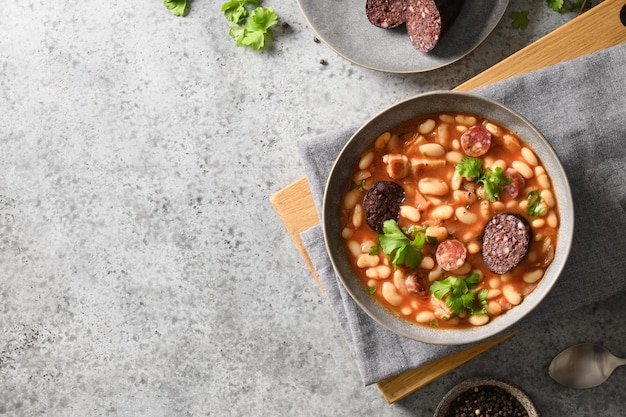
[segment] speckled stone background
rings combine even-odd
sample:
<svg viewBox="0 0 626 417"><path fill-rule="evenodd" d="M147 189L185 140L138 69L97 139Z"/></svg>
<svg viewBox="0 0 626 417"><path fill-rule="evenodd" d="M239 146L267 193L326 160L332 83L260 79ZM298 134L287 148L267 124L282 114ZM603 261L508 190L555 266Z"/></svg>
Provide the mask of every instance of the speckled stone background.
<svg viewBox="0 0 626 417"><path fill-rule="evenodd" d="M547 363L560 349L580 341L598 341L625 357L622 295L529 329L396 404L388 405L375 386L364 387L333 315L269 201L269 196L303 175L295 144L297 138L365 120L385 106L420 92L456 86L571 19L573 14L555 14L540 1L512 0L502 22L484 44L466 58L444 69L422 74L395 75L369 71L346 61L315 40L295 1L263 1L275 8L288 27L277 29L273 50L260 52L235 47L218 2L193 0L188 17L175 17L158 1L28 1L4 3L0 9L0 415L15 416L405 416L430 416L444 393L462 379L478 376L499 377L526 389L546 416L589 415L624 416L626 372L620 368L603 387L580 392L560 387L547 376ZM530 26L522 31L511 27L510 11L530 10Z"/></svg>

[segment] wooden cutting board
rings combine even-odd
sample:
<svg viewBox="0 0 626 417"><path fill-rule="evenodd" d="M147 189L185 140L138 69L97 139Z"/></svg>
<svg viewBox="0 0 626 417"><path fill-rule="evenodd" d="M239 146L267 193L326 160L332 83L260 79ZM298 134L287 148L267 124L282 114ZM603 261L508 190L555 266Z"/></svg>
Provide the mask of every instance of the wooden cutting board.
<svg viewBox="0 0 626 417"><path fill-rule="evenodd" d="M467 91L518 75L582 56L590 53L626 42L626 0L605 0L600 4L464 83L455 88L456 91ZM306 177L302 177L271 196L270 200L316 280L322 292L324 291L300 237L300 233L318 224L319 219ZM377 384L384 397L390 404L403 398L453 369L514 335L508 334L501 337L431 362L420 367L382 381Z"/></svg>

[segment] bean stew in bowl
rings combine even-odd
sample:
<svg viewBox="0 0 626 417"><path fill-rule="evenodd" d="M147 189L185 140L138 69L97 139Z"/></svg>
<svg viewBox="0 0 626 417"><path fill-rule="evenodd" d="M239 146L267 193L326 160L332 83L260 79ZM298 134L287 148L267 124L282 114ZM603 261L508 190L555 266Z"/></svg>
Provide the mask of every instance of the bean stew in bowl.
<svg viewBox="0 0 626 417"><path fill-rule="evenodd" d="M487 338L513 325L541 302L557 280L568 256L573 234L573 203L567 178L557 156L540 132L521 116L495 101L472 94L445 91L423 94L399 103L383 111L362 126L347 143L333 166L325 191L322 223L326 245L336 273L349 293L365 312L386 328L406 337L433 344L466 344Z"/></svg>

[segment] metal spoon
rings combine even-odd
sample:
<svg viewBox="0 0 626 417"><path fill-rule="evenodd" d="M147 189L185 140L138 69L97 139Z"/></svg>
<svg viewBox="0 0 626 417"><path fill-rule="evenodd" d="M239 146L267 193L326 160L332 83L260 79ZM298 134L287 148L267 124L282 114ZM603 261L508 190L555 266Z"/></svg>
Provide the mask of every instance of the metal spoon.
<svg viewBox="0 0 626 417"><path fill-rule="evenodd" d="M548 370L549 374L554 380L563 385L572 388L585 389L595 387L606 381L614 369L622 365L626 365L626 359L617 358L602 346L590 343L583 343L569 347L558 354L551 362Z"/></svg>

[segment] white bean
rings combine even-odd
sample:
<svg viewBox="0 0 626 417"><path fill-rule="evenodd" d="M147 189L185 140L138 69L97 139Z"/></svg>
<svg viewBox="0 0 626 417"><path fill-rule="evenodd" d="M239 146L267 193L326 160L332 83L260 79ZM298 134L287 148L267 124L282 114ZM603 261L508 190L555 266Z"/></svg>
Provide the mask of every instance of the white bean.
<svg viewBox="0 0 626 417"><path fill-rule="evenodd" d="M464 207L458 207L455 211L456 216L459 221L465 224L472 224L476 222L477 220L477 216L473 213L469 211Z"/></svg>
<svg viewBox="0 0 626 417"><path fill-rule="evenodd" d="M449 191L447 183L439 179L435 178L428 177L426 178L422 178L418 183L418 188L421 194L425 194L437 196L442 196L447 195Z"/></svg>
<svg viewBox="0 0 626 417"><path fill-rule="evenodd" d="M352 222L355 228L359 228L363 223L364 217L363 207L361 204L357 204L354 208L353 214L352 217Z"/></svg>
<svg viewBox="0 0 626 417"><path fill-rule="evenodd" d="M354 230L348 227L344 227L341 234L343 239L347 239L346 240L352 237L354 233Z"/></svg>
<svg viewBox="0 0 626 417"><path fill-rule="evenodd" d="M534 229L537 229L543 227L545 224L545 220L541 218L537 218L537 219L532 220L531 224Z"/></svg>
<svg viewBox="0 0 626 417"><path fill-rule="evenodd" d="M412 206L404 205L403 204L400 208L400 216L409 220L414 223L419 221L421 217L420 211L416 208Z"/></svg>
<svg viewBox="0 0 626 417"><path fill-rule="evenodd" d="M449 139L449 125L445 123L441 123L437 128L437 135L436 142L443 146L447 146Z"/></svg>
<svg viewBox="0 0 626 417"><path fill-rule="evenodd" d="M548 207L552 208L556 205L556 201L551 191L547 189L545 189L540 192L541 197Z"/></svg>
<svg viewBox="0 0 626 417"><path fill-rule="evenodd" d="M500 296L502 292L498 289L489 289L487 293L487 297L486 297L488 300L496 297Z"/></svg>
<svg viewBox="0 0 626 417"><path fill-rule="evenodd" d="M373 151L370 151L363 155L360 160L358 165L359 169L364 170L368 168L371 164L373 162L374 158L375 155Z"/></svg>
<svg viewBox="0 0 626 417"><path fill-rule="evenodd" d="M537 177L537 181L540 186L541 187L545 189L550 188L550 182L549 177L545 174L539 174Z"/></svg>
<svg viewBox="0 0 626 417"><path fill-rule="evenodd" d="M358 189L354 189L346 193L346 194L344 198L344 208L349 210L355 207L355 206L360 199L361 193Z"/></svg>
<svg viewBox="0 0 626 417"><path fill-rule="evenodd" d="M502 135L502 129L498 126L490 122L486 122L484 126L486 129L488 131L494 136L498 137Z"/></svg>
<svg viewBox="0 0 626 417"><path fill-rule="evenodd" d="M372 174L369 170L359 170L353 175L352 179L355 184L361 184L365 179L370 178Z"/></svg>
<svg viewBox="0 0 626 417"><path fill-rule="evenodd" d="M424 256L421 261L420 265L420 268L428 270L434 268L435 264L435 262L433 258L429 256Z"/></svg>
<svg viewBox="0 0 626 417"><path fill-rule="evenodd" d="M375 149L380 150L384 149L384 148L390 140L391 136L391 132L385 132L382 134L376 139L375 144Z"/></svg>
<svg viewBox="0 0 626 417"><path fill-rule="evenodd" d="M445 148L441 145L437 143L427 143L419 146L419 150L424 156L431 157L439 157L444 156L446 152Z"/></svg>
<svg viewBox="0 0 626 417"><path fill-rule="evenodd" d="M513 287L509 285L502 287L502 291L504 296L509 303L513 305L518 305L522 302L522 297L520 293L513 288Z"/></svg>
<svg viewBox="0 0 626 417"><path fill-rule="evenodd" d="M406 276L402 270L401 269L397 269L393 274L393 282L400 294L408 295L408 292L406 288Z"/></svg>
<svg viewBox="0 0 626 417"><path fill-rule="evenodd" d="M488 302L487 311L491 316L496 316L502 313L502 306L496 301L490 301Z"/></svg>
<svg viewBox="0 0 626 417"><path fill-rule="evenodd" d="M347 248L354 258L356 258L361 255L360 244L360 243L354 240L351 240L347 242Z"/></svg>
<svg viewBox="0 0 626 417"><path fill-rule="evenodd" d="M442 122L449 123L454 123L455 121L455 117L447 114L441 114L440 116L439 114L439 118Z"/></svg>
<svg viewBox="0 0 626 417"><path fill-rule="evenodd" d="M485 200L481 200L479 208L480 208L480 212L482 217L487 218L491 217L490 216L490 205L489 201Z"/></svg>
<svg viewBox="0 0 626 417"><path fill-rule="evenodd" d="M553 228L556 228L558 225L558 219L556 213L552 210L550 210L550 211L546 217L546 221L549 226Z"/></svg>
<svg viewBox="0 0 626 417"><path fill-rule="evenodd" d="M512 162L512 167L518 171L525 179L529 179L533 177L534 173L532 169L524 162L517 160L516 160Z"/></svg>
<svg viewBox="0 0 626 417"><path fill-rule="evenodd" d="M471 254L475 254L479 253L481 249L480 245L476 242L475 241L471 241L466 245L468 253Z"/></svg>
<svg viewBox="0 0 626 417"><path fill-rule="evenodd" d="M443 226L430 226L426 228L425 232L426 236L430 236L435 238L438 242L442 242L447 238L449 233L448 232L447 228Z"/></svg>
<svg viewBox="0 0 626 417"><path fill-rule="evenodd" d="M433 312L429 311L422 311L417 314L415 318L416 322L421 323L423 324L432 322L432 321L436 320L436 318Z"/></svg>
<svg viewBox="0 0 626 417"><path fill-rule="evenodd" d="M488 283L491 288L499 288L501 284L501 282L499 278L494 278L496 277L489 279Z"/></svg>
<svg viewBox="0 0 626 417"><path fill-rule="evenodd" d="M521 145L519 141L515 136L508 134L504 134L502 140L503 141L503 145L507 150L512 151L516 151L520 149Z"/></svg>
<svg viewBox="0 0 626 417"><path fill-rule="evenodd" d="M524 159L525 159L527 163L533 166L537 166L539 162L532 150L527 147L523 147L521 150L521 154Z"/></svg>
<svg viewBox="0 0 626 417"><path fill-rule="evenodd" d="M455 169L451 178L450 183L452 190L459 190L462 184L463 180L463 179L457 170Z"/></svg>
<svg viewBox="0 0 626 417"><path fill-rule="evenodd" d="M429 272L428 276L429 282L433 282L440 279L441 278L443 273L443 270L438 264L434 269Z"/></svg>
<svg viewBox="0 0 626 417"><path fill-rule="evenodd" d="M472 126L477 124L477 120L475 116L465 115L460 114L455 116L455 121L460 124L467 126Z"/></svg>
<svg viewBox="0 0 626 417"><path fill-rule="evenodd" d="M494 161L492 165L491 166L492 170L494 170L498 167L502 169L504 171L506 170L507 166L505 161L501 159L497 159L499 160Z"/></svg>
<svg viewBox="0 0 626 417"><path fill-rule="evenodd" d="M538 269L524 273L523 277L523 281L527 283L534 283L538 281L542 278L543 274L543 270L541 269Z"/></svg>
<svg viewBox="0 0 626 417"><path fill-rule="evenodd" d="M450 206L446 205L442 205L437 207L431 211L431 216L436 219L442 220L446 220L451 218L454 214L454 208Z"/></svg>
<svg viewBox="0 0 626 417"><path fill-rule="evenodd" d="M475 326L480 326L484 325L488 323L490 318L487 314L472 314L468 319L469 323Z"/></svg>
<svg viewBox="0 0 626 417"><path fill-rule="evenodd" d="M388 278L391 274L391 269L389 266L383 265L378 265L378 266L367 268L365 272L366 272L366 276L369 278L376 279L384 279Z"/></svg>
<svg viewBox="0 0 626 417"><path fill-rule="evenodd" d="M373 267L378 265L380 260L378 256L366 254L361 254L357 259L357 266L360 268Z"/></svg>
<svg viewBox="0 0 626 417"><path fill-rule="evenodd" d="M413 313L413 309L412 308L408 306L404 306L403 308L402 306L401 313L402 315L407 316Z"/></svg>
<svg viewBox="0 0 626 417"><path fill-rule="evenodd" d="M435 121L431 119L427 119L419 125L417 130L420 134L425 135L431 132L432 132L435 127L436 123Z"/></svg>
<svg viewBox="0 0 626 417"><path fill-rule="evenodd" d="M450 151L446 153L446 161L453 164L459 164L463 158L463 154L461 152L455 151Z"/></svg>
<svg viewBox="0 0 626 417"><path fill-rule="evenodd" d="M390 304L394 306L397 306L401 304L403 300L403 297L399 295L395 286L395 285L390 282L384 282L382 288L382 294L384 299Z"/></svg>

